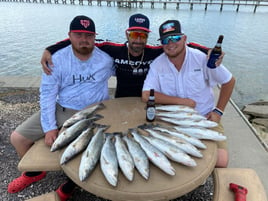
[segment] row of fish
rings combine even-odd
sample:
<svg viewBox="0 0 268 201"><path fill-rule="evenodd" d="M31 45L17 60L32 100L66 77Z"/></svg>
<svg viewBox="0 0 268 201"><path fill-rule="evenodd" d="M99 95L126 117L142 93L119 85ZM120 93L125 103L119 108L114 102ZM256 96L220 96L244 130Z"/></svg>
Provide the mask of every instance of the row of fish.
<svg viewBox="0 0 268 201"><path fill-rule="evenodd" d="M206 145L200 140L204 139L218 141L227 139L224 135L208 128L218 126L207 120L193 109L185 106L156 106L158 119L176 125L174 126L169 126L157 124L147 124L141 125L136 128L129 129L127 133L114 133L110 134L105 132L109 127L108 125L101 125L94 123L103 116L94 113L97 111L106 107L101 103L76 113L64 123L64 129L59 135L51 147L51 151L55 151L65 146L67 146L61 157L60 163L64 164L83 151L79 167L79 178L82 182L87 179L99 161L101 169L108 183L113 186L117 186L117 181L119 168L128 180L132 181L134 177L134 169L136 168L143 178L149 179L149 161L166 173L170 175L175 175L175 170L170 163L169 159L187 166L196 167L196 162L192 157L202 158L202 152L198 149L206 149Z"/></svg>

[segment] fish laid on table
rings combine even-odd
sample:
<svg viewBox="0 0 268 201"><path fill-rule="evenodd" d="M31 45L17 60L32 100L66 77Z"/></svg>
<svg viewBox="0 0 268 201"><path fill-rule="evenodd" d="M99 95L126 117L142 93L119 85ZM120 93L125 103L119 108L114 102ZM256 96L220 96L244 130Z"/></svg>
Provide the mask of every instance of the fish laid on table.
<svg viewBox="0 0 268 201"><path fill-rule="evenodd" d="M176 129L176 131L173 131L169 129L162 126L156 125L158 126L155 126L151 127L155 130L163 132L168 133L171 135L178 137L195 146L198 148L202 149L206 149L206 145L200 140L197 138L187 135L183 133L179 133Z"/></svg>
<svg viewBox="0 0 268 201"><path fill-rule="evenodd" d="M100 162L101 169L105 177L109 184L113 186L117 186L118 178L118 168L119 170L118 163L116 153L115 146L112 140L113 140L113 135L111 134L107 134L105 142L101 151Z"/></svg>
<svg viewBox="0 0 268 201"><path fill-rule="evenodd" d="M176 126L173 128L180 132L187 134L187 135L195 137L199 139L203 139L215 141L223 141L227 139L228 138L221 133L210 129L202 128L196 128L188 127L190 128L178 127Z"/></svg>
<svg viewBox="0 0 268 201"><path fill-rule="evenodd" d="M157 116L172 118L177 119L190 119L196 121L202 120L206 120L206 117L203 116L196 113L184 112L157 112L156 115Z"/></svg>
<svg viewBox="0 0 268 201"><path fill-rule="evenodd" d="M197 113L197 111L193 108L187 106L181 105L156 105L156 110L158 111L162 110L161 111L178 112L184 112Z"/></svg>
<svg viewBox="0 0 268 201"><path fill-rule="evenodd" d="M132 181L134 177L134 162L123 140L121 137L122 135L122 133L114 133L115 139L115 145L116 153L119 165L120 168L126 178L130 181Z"/></svg>
<svg viewBox="0 0 268 201"><path fill-rule="evenodd" d="M68 162L70 160L75 156L84 150L87 146L90 140L93 135L94 127L90 127L83 131L73 142L69 144L63 153L61 157L60 163L61 165Z"/></svg>
<svg viewBox="0 0 268 201"><path fill-rule="evenodd" d="M82 155L80 164L79 169L79 177L80 181L83 181L89 176L99 160L102 148L105 140L104 133L104 131L110 126L104 125L100 125L97 129L96 133L93 136L86 149L83 153Z"/></svg>
<svg viewBox="0 0 268 201"><path fill-rule="evenodd" d="M187 127L197 127L210 128L218 126L218 123L208 120L205 120L195 121L187 119L181 120L176 119L172 118L161 117L158 119L162 119L160 120L171 123L177 125Z"/></svg>
<svg viewBox="0 0 268 201"><path fill-rule="evenodd" d="M105 108L105 105L103 103L99 103L99 104L89 107L80 111L76 113L71 117L64 122L63 127L65 128L69 127L75 123L83 119L87 119L88 118L92 115L93 115L95 111ZM97 120L103 117L100 115L96 115L98 116L93 117L92 116L93 120Z"/></svg>
<svg viewBox="0 0 268 201"><path fill-rule="evenodd" d="M148 140L150 143L161 151L170 159L176 162L180 163L184 165L193 167L196 166L196 162L188 155L176 146L173 144L167 141L151 136L144 136L144 138Z"/></svg>
<svg viewBox="0 0 268 201"><path fill-rule="evenodd" d="M160 133L152 129L144 127L144 125L140 126L139 127L139 128L147 132L151 135L157 138L159 138L163 140L167 141L175 145L179 148L186 153L199 158L202 158L203 156L202 154L196 147L182 139L174 136L169 135L165 133Z"/></svg>
<svg viewBox="0 0 268 201"><path fill-rule="evenodd" d="M146 154L139 144L135 141L134 142L133 138L129 137L126 135L122 137L124 138L123 139L126 143L129 151L131 155L134 162L135 166L140 174L143 175L141 176L147 180L149 177L149 161L147 156L146 155Z"/></svg>
<svg viewBox="0 0 268 201"><path fill-rule="evenodd" d="M172 166L170 162L162 152L152 145L143 137L138 133L137 129L129 129L130 133L132 134L134 138L140 145L145 152L147 156L151 162L162 170L166 173L173 176L175 175L175 170Z"/></svg>
<svg viewBox="0 0 268 201"><path fill-rule="evenodd" d="M77 122L65 130L60 133L52 145L50 150L52 151L52 152L57 150L61 148L69 143L79 135L86 129L91 126L94 126L94 124L92 124L92 121L88 119L84 119Z"/></svg>

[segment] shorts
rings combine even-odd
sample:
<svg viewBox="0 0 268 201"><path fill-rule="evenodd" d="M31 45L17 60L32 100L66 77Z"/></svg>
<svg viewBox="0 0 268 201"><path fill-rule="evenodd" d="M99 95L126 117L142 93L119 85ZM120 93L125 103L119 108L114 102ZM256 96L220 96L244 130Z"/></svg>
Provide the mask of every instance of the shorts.
<svg viewBox="0 0 268 201"><path fill-rule="evenodd" d="M40 119L41 117L41 113L42 112L38 111L16 128L15 131L17 132L28 139L32 140L33 142L36 141L45 136L45 133L44 133L42 128ZM58 129L59 127L60 129L64 122L74 114L78 111L77 110L67 109L69 108L64 108L58 104L56 106L56 117Z"/></svg>
<svg viewBox="0 0 268 201"><path fill-rule="evenodd" d="M227 141L225 140L223 141L217 141L217 145L218 149L223 149L227 150ZM224 134L224 129L221 123L218 123L220 124L216 127L211 129L213 130L221 133Z"/></svg>

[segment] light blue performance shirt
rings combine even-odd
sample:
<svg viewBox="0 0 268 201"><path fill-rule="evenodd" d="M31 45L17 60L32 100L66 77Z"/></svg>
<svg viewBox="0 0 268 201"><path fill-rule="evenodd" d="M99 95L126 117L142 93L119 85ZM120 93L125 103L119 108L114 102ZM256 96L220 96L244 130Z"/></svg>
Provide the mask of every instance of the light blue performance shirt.
<svg viewBox="0 0 268 201"><path fill-rule="evenodd" d="M50 131L58 128L55 113L57 103L63 107L76 110L81 110L90 105L105 100L109 99L108 80L114 74L113 63L113 59L107 54L96 47L94 49L90 58L86 61L80 60L74 55L71 44L53 54L52 61L54 65L52 75L42 74L42 78L40 90L41 123L44 132Z"/></svg>

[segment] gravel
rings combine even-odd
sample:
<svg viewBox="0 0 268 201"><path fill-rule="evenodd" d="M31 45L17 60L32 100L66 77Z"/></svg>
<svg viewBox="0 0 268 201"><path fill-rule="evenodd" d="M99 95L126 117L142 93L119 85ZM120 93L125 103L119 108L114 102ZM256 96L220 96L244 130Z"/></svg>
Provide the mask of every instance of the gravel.
<svg viewBox="0 0 268 201"><path fill-rule="evenodd" d="M46 178L31 185L19 193L9 194L7 190L8 183L21 174L18 170L17 167L19 160L15 150L9 141L10 133L21 123L39 109L39 94L37 89L19 89L1 88L0 91L0 142L0 170L1 172L0 177L1 181L0 186L1 201L23 201L42 194L50 192L57 189L60 185L66 181L67 177L62 171L48 172ZM179 198L172 200L175 201L211 201L213 196L213 179L211 175L205 183L193 191ZM77 187L70 201L105 201L105 200L81 189L82 188Z"/></svg>

